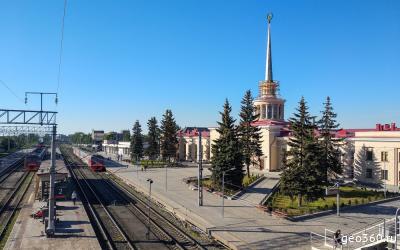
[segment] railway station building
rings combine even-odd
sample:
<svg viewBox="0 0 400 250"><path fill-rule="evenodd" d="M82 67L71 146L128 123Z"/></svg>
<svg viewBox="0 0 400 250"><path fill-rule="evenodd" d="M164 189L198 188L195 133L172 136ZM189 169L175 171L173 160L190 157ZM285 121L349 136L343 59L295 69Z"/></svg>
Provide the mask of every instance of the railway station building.
<svg viewBox="0 0 400 250"><path fill-rule="evenodd" d="M279 91L280 83L273 78L272 61L271 36L271 23L272 15L267 16L268 22L266 58L265 76L264 80L259 81L258 88L258 95L254 102L255 112L260 116L257 122L253 123L253 126L257 126L261 128L262 142L262 149L263 155L259 160L258 164L252 167L266 172L273 171L279 171L281 167L282 161L283 151L286 150L289 132L288 122L284 121L285 107L285 100L280 96ZM210 137L211 145L219 136L219 135L215 128L210 128Z"/></svg>

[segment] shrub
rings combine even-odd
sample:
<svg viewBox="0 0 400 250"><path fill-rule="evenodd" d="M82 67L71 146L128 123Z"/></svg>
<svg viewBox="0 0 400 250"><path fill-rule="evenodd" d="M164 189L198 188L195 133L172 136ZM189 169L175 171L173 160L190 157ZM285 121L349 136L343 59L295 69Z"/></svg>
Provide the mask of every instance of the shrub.
<svg viewBox="0 0 400 250"><path fill-rule="evenodd" d="M359 200L357 198L355 201L356 206L357 205L359 204Z"/></svg>
<svg viewBox="0 0 400 250"><path fill-rule="evenodd" d="M332 208L336 208L336 203L334 202L333 201Z"/></svg>
<svg viewBox="0 0 400 250"><path fill-rule="evenodd" d="M342 202L340 205L340 207L344 207L346 205Z"/></svg>
<svg viewBox="0 0 400 250"><path fill-rule="evenodd" d="M324 209L326 210L330 209L329 208L328 204L325 204Z"/></svg>
<svg viewBox="0 0 400 250"><path fill-rule="evenodd" d="M242 181L242 183L243 187L247 187L259 177L258 173L257 175L252 174L250 177L250 179L246 174L244 177Z"/></svg>
<svg viewBox="0 0 400 250"><path fill-rule="evenodd" d="M352 201L350 200L348 200L348 205L351 206L352 205Z"/></svg>

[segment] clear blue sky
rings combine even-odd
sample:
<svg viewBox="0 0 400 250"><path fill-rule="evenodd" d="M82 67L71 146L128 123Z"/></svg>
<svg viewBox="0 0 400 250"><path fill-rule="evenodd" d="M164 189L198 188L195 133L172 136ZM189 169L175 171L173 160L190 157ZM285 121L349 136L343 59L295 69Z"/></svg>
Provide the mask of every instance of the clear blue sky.
<svg viewBox="0 0 400 250"><path fill-rule="evenodd" d="M271 11L275 14L272 23L272 47L274 78L281 82L281 94L286 100L286 119L292 114L301 96L306 97L312 113L318 114L326 95L330 95L342 127L373 127L376 122L397 122L400 126L400 0L372 1L319 1L243 0L239 1L203 0L84 1L69 0L65 22L64 52L58 111L59 131L66 133L95 129L114 130L130 128L135 120L139 119L143 127L150 116L160 117L167 108L171 108L180 126L215 126L225 97L230 100L236 117L244 91L250 89L257 95L258 81L264 78L266 35L266 13ZM61 22L64 0L34 1L0 1L0 79L5 82L22 98L25 91L56 91ZM25 105L0 84L0 108L24 108ZM38 108L39 99L31 98L27 108ZM56 108L50 99L46 104L51 109Z"/></svg>

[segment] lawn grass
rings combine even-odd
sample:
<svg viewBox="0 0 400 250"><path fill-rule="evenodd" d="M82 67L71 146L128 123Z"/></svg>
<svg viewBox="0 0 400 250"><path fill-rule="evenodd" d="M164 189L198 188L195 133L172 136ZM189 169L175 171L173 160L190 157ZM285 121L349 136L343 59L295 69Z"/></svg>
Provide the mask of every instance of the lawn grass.
<svg viewBox="0 0 400 250"><path fill-rule="evenodd" d="M307 214L325 210L334 209L336 208L336 195L327 196L323 199L321 198L313 202L309 202L303 201L303 205L300 207L298 207L298 201L297 196L292 202L289 197L290 196L283 195L278 192L272 196L272 202L269 202L269 205L275 210L286 213L290 216L293 216ZM340 187L340 207L347 206L363 204L370 202L384 199L384 193L370 190L366 190L358 188L352 187ZM396 194L387 192L387 198L395 196Z"/></svg>

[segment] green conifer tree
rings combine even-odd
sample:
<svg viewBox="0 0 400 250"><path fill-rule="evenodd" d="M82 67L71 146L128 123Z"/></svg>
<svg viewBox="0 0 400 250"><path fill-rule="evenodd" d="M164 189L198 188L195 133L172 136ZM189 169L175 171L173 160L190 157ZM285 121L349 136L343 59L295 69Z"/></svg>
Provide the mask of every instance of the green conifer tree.
<svg viewBox="0 0 400 250"><path fill-rule="evenodd" d="M309 113L305 100L302 98L299 103L299 107L293 117L289 119L291 131L291 135L288 144L290 149L286 154L287 158L283 161L283 171L281 175L281 191L285 194L289 195L292 201L297 194L298 198L298 205L301 206L303 198L306 196L307 200L314 200L323 196L323 190L325 183L321 179L322 175L321 166L321 150L316 135L315 137L316 125L312 122L313 118Z"/></svg>
<svg viewBox="0 0 400 250"><path fill-rule="evenodd" d="M131 153L131 160L134 161L139 160L142 158L143 154L143 138L141 126L138 120L137 120L134 125L132 130L131 143L130 147Z"/></svg>
<svg viewBox="0 0 400 250"><path fill-rule="evenodd" d="M241 105L240 120L238 130L240 141L242 146L244 162L247 169L247 174L250 178L250 165L255 165L259 163L259 159L262 155L261 142L261 132L259 127L251 125L253 122L257 121L259 116L255 114L255 109L253 105L253 98L250 90L247 90L241 102L242 106Z"/></svg>
<svg viewBox="0 0 400 250"><path fill-rule="evenodd" d="M215 140L212 149L212 153L213 153L211 161L212 166L211 169L212 173L211 177L214 187L221 187L223 171L225 173L225 183L229 186L241 187L244 174L243 165L243 156L241 146L235 125L235 121L231 115L231 111L232 109L227 99L223 107L223 112L220 112L221 116L221 120L218 124L217 132L219 133L219 138Z"/></svg>
<svg viewBox="0 0 400 250"><path fill-rule="evenodd" d="M175 159L177 152L177 147L178 143L177 134L179 128L177 124L176 123L171 110L167 109L165 113L161 122L161 154L163 159L167 159L169 163L171 160L171 158Z"/></svg>
<svg viewBox="0 0 400 250"><path fill-rule="evenodd" d="M157 119L155 117L151 117L148 121L147 123L148 129L148 137L147 135L148 142L148 146L146 150L145 149L145 153L149 158L150 160L154 160L158 157L159 153L159 143L160 139L159 128L157 123Z"/></svg>
<svg viewBox="0 0 400 250"><path fill-rule="evenodd" d="M330 98L328 95L324 104L324 110L321 112L322 116L318 123L320 135L320 141L322 149L323 166L324 176L325 181L328 181L328 177L333 175L342 174L342 168L340 160L340 151L339 147L340 139L334 138L334 132L339 126L336 120L337 115L338 114L334 113Z"/></svg>

